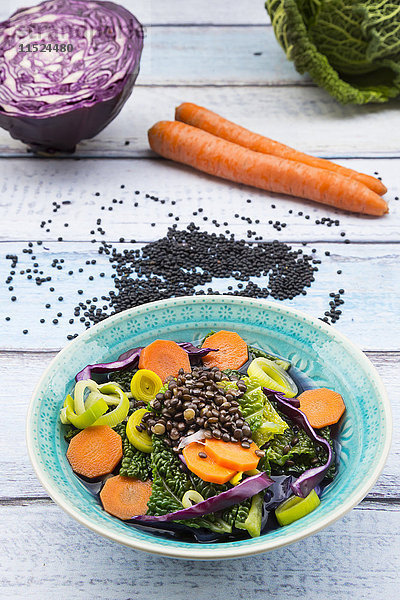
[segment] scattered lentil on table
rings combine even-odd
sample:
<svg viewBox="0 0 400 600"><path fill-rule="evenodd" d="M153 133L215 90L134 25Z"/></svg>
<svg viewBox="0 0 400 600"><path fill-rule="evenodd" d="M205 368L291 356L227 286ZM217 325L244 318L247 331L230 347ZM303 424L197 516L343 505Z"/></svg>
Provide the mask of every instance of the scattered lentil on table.
<svg viewBox="0 0 400 600"><path fill-rule="evenodd" d="M107 256L113 270L113 289L99 289L104 293L99 297L89 297L74 308L74 316L87 327L125 309L151 301L183 295L221 294L213 285L213 279L233 278L239 282L234 290L232 285L227 286L226 294L264 298L270 297L279 301L293 298L301 294L305 295L314 281L321 260L315 257L315 248L310 255L300 249L294 249L286 243L276 240L266 242L255 230L247 229L248 242L242 239L237 240L229 230L219 234L202 231L194 222L185 229L179 230L177 224L172 225L163 238L145 245L140 249L120 249L112 243L91 241L98 244L98 254ZM343 312L338 307L344 303L340 291L330 293L329 308L320 319L328 323L335 323ZM19 273L39 285L52 281L52 275L38 269L40 263L34 262L34 270L27 268ZM10 262L10 273L6 280L7 285L13 281L19 257L15 255L6 255ZM339 220L327 216L315 220L315 224L331 226L340 224ZM63 206L72 204L70 200L52 202L53 212L58 212ZM64 258L54 258L50 266L55 269L63 271ZM290 223L268 220L269 225L280 231ZM31 255L31 260L39 260L33 253L33 242L29 242L22 252ZM101 236L106 236L101 217L96 217L97 231ZM145 194L146 199L165 204L166 200L150 194ZM249 216L236 213L235 217L252 224L254 220ZM108 209L112 211L112 207L125 201L112 198ZM52 222L52 218L40 223L41 229ZM310 220L310 216L298 210L297 215ZM216 218L209 221L217 228L221 226ZM133 239L129 241L121 237L119 243L136 243ZM198 207L194 215L204 213L203 207ZM85 262L89 267L96 264L96 259ZM180 220L173 212L168 212L169 217ZM52 323L57 326L59 318L52 318ZM264 276L264 286L256 280ZM77 294L84 295L84 289L77 289ZM91 274L87 279L94 282L95 276ZM76 338L76 334L68 334L68 339ZM11 301L16 303L17 297L13 294ZM177 202L173 200L168 202L173 207ZM41 247L44 243L40 240L35 243ZM68 270L68 276L73 275L74 270ZM133 195L138 196L141 192L137 189ZM102 271L98 276L102 278L106 275ZM260 224L260 219L255 219L254 224ZM94 235L96 230L91 229L89 234ZM81 273L85 270L80 267L77 272ZM69 324L73 324L75 319L69 319ZM138 207L139 203L134 201L133 206ZM50 286L49 291L54 292L55 288ZM341 232L339 236L344 237L346 232ZM59 296L57 300L62 301L64 296ZM245 203L252 204L249 197ZM68 222L64 222L64 227L69 227ZM60 318L63 313L54 313ZM94 192L97 198L101 192ZM289 215L295 212L290 208ZM223 227L229 224L224 220ZM64 241L60 235L58 241ZM339 276L343 271L337 270Z"/></svg>

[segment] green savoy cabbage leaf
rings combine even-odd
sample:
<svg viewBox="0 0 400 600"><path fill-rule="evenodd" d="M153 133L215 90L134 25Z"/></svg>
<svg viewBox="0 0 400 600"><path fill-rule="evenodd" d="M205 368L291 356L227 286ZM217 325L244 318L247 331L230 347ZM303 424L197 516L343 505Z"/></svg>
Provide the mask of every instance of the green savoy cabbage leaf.
<svg viewBox="0 0 400 600"><path fill-rule="evenodd" d="M276 37L286 54L288 59L293 61L296 69L301 74L308 73L318 86L323 88L341 103L362 104L372 102L380 103L400 95L400 4L398 0L267 0L265 6L270 16Z"/></svg>
<svg viewBox="0 0 400 600"><path fill-rule="evenodd" d="M246 393L239 399L240 413L248 424L251 430L253 439L260 448L275 435L283 433L288 426L286 422L281 417L266 397L257 381L247 376L240 377L245 383L247 387ZM218 385L226 389L233 388L237 389L236 382L223 380Z"/></svg>
<svg viewBox="0 0 400 600"><path fill-rule="evenodd" d="M296 428L294 431L291 422L287 428L282 434L276 436L270 441L266 450L266 455L260 467L269 474L276 475L291 475L298 476L311 467L316 467L325 464L326 460L326 453L321 447L308 437L304 430ZM329 427L326 427L317 431L320 436L325 438L334 450ZM335 474L335 461L333 461L326 475L327 479L332 479Z"/></svg>
<svg viewBox="0 0 400 600"><path fill-rule="evenodd" d="M153 450L151 454L153 470L153 476L152 493L149 501L147 515L160 515L179 510L183 508L182 499L185 492L189 490L195 490L206 499L223 492L230 488L229 484L219 485L203 481L193 473L188 474L183 472L181 468L181 460L164 444L163 439L155 435L152 437L153 443ZM251 498L241 503L228 508L221 512L207 515L201 518L181 521L177 521L187 526L196 528L205 527L216 533L230 533L236 521L245 522L250 509Z"/></svg>
<svg viewBox="0 0 400 600"><path fill-rule="evenodd" d="M151 458L150 454L142 452L134 447L129 441L126 434L126 424L124 422L117 425L114 429L122 438L123 454L119 475L139 479L143 481L148 480L151 473Z"/></svg>
<svg viewBox="0 0 400 600"><path fill-rule="evenodd" d="M252 432L252 437L256 444L260 447L276 435L281 434L288 428L287 424L280 416L265 395L258 383L248 377L243 377L243 381L246 383L247 391L239 401L240 405L240 411L246 421L249 425Z"/></svg>

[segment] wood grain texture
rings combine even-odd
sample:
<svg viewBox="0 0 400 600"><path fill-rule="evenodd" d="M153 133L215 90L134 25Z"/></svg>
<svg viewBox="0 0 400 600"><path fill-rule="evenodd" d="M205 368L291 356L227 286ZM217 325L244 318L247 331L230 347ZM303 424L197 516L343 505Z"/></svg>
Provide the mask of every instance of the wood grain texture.
<svg viewBox="0 0 400 600"><path fill-rule="evenodd" d="M283 85L313 85L309 77L305 77L297 73L292 62L288 61L284 52L277 42L272 27L262 25L251 27L206 27L190 26L177 29L172 26L147 28L141 64L141 73L138 80L138 85L194 85L243 86L247 85L258 86Z"/></svg>
<svg viewBox="0 0 400 600"><path fill-rule="evenodd" d="M54 505L39 504L1 508L2 522L6 524L1 533L2 561L1 587L3 600L33 600L54 597L62 599L90 600L147 600L157 595L162 598L184 600L189 594L197 600L225 600L227 595L236 600L263 600L267 598L293 600L313 600L317 597L324 600L334 597L338 600L347 600L351 597L361 600L380 599L395 600L398 596L398 571L400 567L400 555L398 543L400 536L400 511L388 506L370 510L362 504L342 519L321 532L296 544L265 554L233 561L193 562L189 560L173 560L134 551L104 539L81 526Z"/></svg>
<svg viewBox="0 0 400 600"><path fill-rule="evenodd" d="M269 23L269 18L264 8L264 2L242 2L242 0L233 0L229 2L210 0L169 0L162 2L158 0L124 0L120 3L135 15L144 25L187 24L211 24L215 25L228 24L260 24ZM37 0L2 0L0 4L0 21L9 17L19 6L33 6L37 4Z"/></svg>
<svg viewBox="0 0 400 600"><path fill-rule="evenodd" d="M346 289L342 318L335 326L364 348L383 379L392 401L395 425L400 419L399 218L399 148L397 136L400 120L397 104L343 107L294 71L275 39L262 0L258 2L195 0L121 0L146 26L145 46L137 86L118 118L94 139L81 142L74 158L111 158L115 160L32 160L25 146L0 130L0 347L1 407L13 407L12 419L0 419L0 476L1 546L0 596L6 600L43 599L146 600L156 594L166 600L185 598L225 600L228 594L235 600L293 599L384 600L397 600L400 562L400 433L395 426L392 449L385 469L367 499L341 521L303 542L265 555L226 563L195 563L159 558L133 551L103 539L74 522L49 500L34 474L27 458L24 437L26 409L35 383L68 334L80 329L67 321L80 297L75 291L79 288L99 297L99 278L89 282L88 275L105 272L100 289L110 289L110 266L97 255L96 245L89 242L96 218L102 215L107 240L132 239L142 242L159 238L179 214L179 227L192 221L218 234L226 228L212 226L212 220L229 223L228 229L243 238L249 228L269 239L312 242L322 263L309 295L288 303L319 317L328 307L330 290ZM174 107L184 100L199 103L255 131L316 155L343 158L337 162L372 174L378 170L389 188L390 215L378 220L347 215L295 199L281 198L216 180L154 158L148 148L146 130L157 120L173 118ZM33 266L30 256L21 252L27 240L45 239L44 247L34 247L38 262L54 277L56 292L50 293L48 284L38 287L17 273L11 292L4 283L10 269L4 255L17 252L22 256L16 272ZM0 20L7 17L20 5L35 5L38 0L1 0ZM340 219L340 227L316 226L315 220L327 215ZM60 271L49 266L54 258L64 258L67 269ZM164 206L143 198L144 192L165 199ZM281 233L272 228L268 220L287 222ZM192 214L201 205L210 221ZM57 311L64 313L56 327L50 323ZM52 213L53 202L71 202ZM114 211L99 211L115 199ZM98 263L89 270L84 263L95 258ZM52 219L51 225L40 228L41 219ZM341 230L354 244L344 245ZM240 219L242 215L253 218L250 225ZM12 292L19 298L16 303L9 302ZM68 242L56 242L60 235ZM136 188L143 194L133 197Z"/></svg>
<svg viewBox="0 0 400 600"><path fill-rule="evenodd" d="M0 453L2 467L0 471L0 501L8 502L14 498L45 498L47 494L38 481L32 469L27 456L24 439L25 435L25 419L30 397L36 384L44 370L56 354L52 352L10 352L0 351L0 379L2 383L2 398L3 406L12 406L12 422L8 419L0 419ZM383 380L392 401L394 423L400 422L400 353L374 353L367 353ZM395 427L390 456L383 472L375 486L368 496L371 500L382 498L400 500L400 490L398 484L400 477L400 431ZM21 393L15 394L16 382Z"/></svg>
<svg viewBox="0 0 400 600"><path fill-rule="evenodd" d="M77 318L73 324L69 324L69 319L74 317L74 306L88 298L106 296L113 287L111 277L112 270L105 255L98 255L95 246L89 243L51 243L35 248L36 261L45 274L50 274L53 280L37 286L34 280L27 280L26 271L33 263L29 256L21 252L22 244L10 242L4 245L11 254L18 253L21 258L10 291L4 285L0 290L4 313L12 319L6 323L3 318L0 333L0 348L16 350L48 348L58 349L65 345L67 334L84 331L84 325ZM322 261L313 283L306 296L299 295L292 300L284 300L285 305L303 310L316 317L321 317L329 309L330 293L345 288L343 311L340 319L335 326L355 343L365 350L400 350L400 327L398 301L400 293L400 246L396 244L336 244L318 243L311 246L316 249L315 257ZM213 289L226 293L229 283L236 289L237 281L228 279L213 280ZM9 271L9 261L0 261L0 281L5 281ZM55 258L64 260L63 270L50 266ZM139 246L117 244L119 249ZM302 245L292 244L293 248L306 250ZM53 326L53 318L58 318L59 322ZM95 259L96 265L85 265ZM261 277L260 282L262 286L267 282ZM19 276L19 270L25 271L25 275ZM18 299L11 303L12 294ZM105 277L98 277L101 272L106 273ZM57 312L62 312L62 317L57 317ZM85 291L79 296L78 289ZM73 270L73 275L68 275L69 270ZM45 319L46 323L40 323L41 318ZM26 328L30 333L22 334ZM77 268L84 268L80 274ZM330 256L325 256L325 252L330 252ZM51 293L49 287L55 287Z"/></svg>
<svg viewBox="0 0 400 600"><path fill-rule="evenodd" d="M98 156L117 157L151 157L147 139L147 130L158 120L174 120L174 108L184 101L190 101L204 106L252 130L312 154L327 157L400 157L397 137L392 133L400 128L400 113L395 102L384 105L341 106L324 91L317 88L300 86L286 87L218 87L209 84L204 87L165 86L145 87L137 85L120 114L106 129L93 139L79 143L75 157L94 157ZM11 138L7 132L0 129L0 154L30 158L25 145Z"/></svg>
<svg viewBox="0 0 400 600"><path fill-rule="evenodd" d="M378 170L388 188L389 214L379 218L356 215L301 199L270 193L222 180L166 160L109 160L105 159L65 160L46 159L29 161L16 159L0 160L0 241L23 240L57 240L60 236L65 240L85 241L92 239L91 230L97 231L96 220L100 217L108 240L118 240L122 237L142 241L158 239L173 222L183 227L193 221L218 233L229 230L238 236L246 236L248 230L256 231L267 240L276 238L287 241L319 241L343 242L346 237L355 242L400 242L400 202L393 199L400 196L399 160L339 160L341 164L371 174ZM339 226L318 225L314 222L324 217L339 220ZM285 222L287 226L279 232L270 225L269 220ZM146 198L146 194L162 199L164 204ZM42 227L41 222L49 219L53 222ZM212 224L213 219L220 224L219 228ZM253 221L249 223L241 217L248 217ZM193 214L203 207L203 213ZM55 210L54 202L61 207Z"/></svg>

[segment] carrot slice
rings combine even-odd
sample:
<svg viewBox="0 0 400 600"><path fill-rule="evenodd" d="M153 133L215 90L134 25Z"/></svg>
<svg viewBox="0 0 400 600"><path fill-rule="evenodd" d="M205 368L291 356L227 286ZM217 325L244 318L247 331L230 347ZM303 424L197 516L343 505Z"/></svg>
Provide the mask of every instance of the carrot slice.
<svg viewBox="0 0 400 600"><path fill-rule="evenodd" d="M260 459L254 452L260 448L253 442L248 449L242 447L240 443L229 442L225 442L221 440L213 439L206 439L205 446L207 454L215 460L220 466L237 471L248 471L256 468Z"/></svg>
<svg viewBox="0 0 400 600"><path fill-rule="evenodd" d="M152 490L152 485L150 480L144 482L133 478L118 475L108 479L100 492L100 497L104 510L110 514L124 520L126 520L138 515L144 515L147 511L147 504L150 498Z"/></svg>
<svg viewBox="0 0 400 600"><path fill-rule="evenodd" d="M337 423L345 411L345 405L342 396L338 393L327 388L318 388L305 391L297 397L300 402L300 409L307 417L312 427L319 429L323 427Z"/></svg>
<svg viewBox="0 0 400 600"><path fill-rule="evenodd" d="M102 476L113 471L121 459L123 454L121 437L110 426L92 426L83 430L71 439L67 452L67 457L74 472L90 479Z"/></svg>
<svg viewBox="0 0 400 600"><path fill-rule="evenodd" d="M209 368L216 367L220 369L239 369L248 359L248 350L246 342L235 332L222 330L205 339L202 347L210 347L219 350L203 357L203 364Z"/></svg>
<svg viewBox="0 0 400 600"><path fill-rule="evenodd" d="M205 445L197 442L193 442L183 448L182 452L189 469L204 481L220 484L226 483L228 481L235 475L236 471L223 466L214 461L205 448ZM208 455L205 457L199 456L199 453Z"/></svg>
<svg viewBox="0 0 400 600"><path fill-rule="evenodd" d="M338 173L312 166L293 160L251 150L181 122L159 121L148 132L149 143L153 151L166 158L185 164L212 175L231 181L248 185L268 191L304 198L352 212L381 216L389 211L388 204L381 196L359 181Z"/></svg>
<svg viewBox="0 0 400 600"><path fill-rule="evenodd" d="M180 347L176 342L168 340L155 340L141 351L139 362L139 369L148 369L156 373L161 379L164 382L168 376L177 377L180 368L183 368L184 372L190 372L191 368L189 358L187 352Z"/></svg>
<svg viewBox="0 0 400 600"><path fill-rule="evenodd" d="M380 180L372 176L344 167L325 159L316 157L303 153L283 144L266 137L250 131L205 108L192 103L185 102L176 108L175 115L176 120L201 129L221 138L258 152L277 156L338 173L359 181L381 196L388 190Z"/></svg>

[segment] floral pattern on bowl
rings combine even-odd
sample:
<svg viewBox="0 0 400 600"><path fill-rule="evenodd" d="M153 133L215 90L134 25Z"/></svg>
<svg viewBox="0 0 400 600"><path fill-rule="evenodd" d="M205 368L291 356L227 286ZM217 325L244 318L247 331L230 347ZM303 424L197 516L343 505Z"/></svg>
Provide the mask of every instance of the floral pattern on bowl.
<svg viewBox="0 0 400 600"><path fill-rule="evenodd" d="M151 303L119 313L91 328L67 345L54 359L41 378L33 395L27 417L27 441L30 458L39 479L49 494L64 510L81 523L100 534L130 547L167 556L189 559L211 559L230 558L263 552L297 541L322 529L344 515L368 493L382 470L389 450L392 424L390 406L382 383L374 368L362 352L333 328L296 310L263 300L219 295L184 297ZM66 446L58 417L63 400L73 384L75 374L87 364L112 360L130 347L145 345L158 338L186 341L199 340L211 329L227 329L237 331L247 342L289 358L320 386L331 387L343 395L347 408L340 435L341 453L339 472L334 482L324 491L322 503L313 513L289 526L272 531L258 538L218 544L198 544L153 536L151 532L130 527L104 512L101 506L74 475L65 456Z"/></svg>

